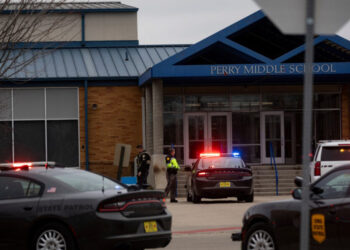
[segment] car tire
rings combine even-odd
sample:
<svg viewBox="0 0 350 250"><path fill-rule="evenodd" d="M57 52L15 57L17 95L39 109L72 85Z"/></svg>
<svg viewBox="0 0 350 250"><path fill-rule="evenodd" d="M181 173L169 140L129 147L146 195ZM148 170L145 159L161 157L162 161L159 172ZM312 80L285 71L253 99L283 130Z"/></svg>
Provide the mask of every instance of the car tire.
<svg viewBox="0 0 350 250"><path fill-rule="evenodd" d="M276 242L271 228L268 224L264 223L257 223L250 227L247 231L245 238L243 239L242 250L255 249L266 249L277 250Z"/></svg>
<svg viewBox="0 0 350 250"><path fill-rule="evenodd" d="M254 200L254 191L252 194L245 196L244 200L247 202L253 202Z"/></svg>
<svg viewBox="0 0 350 250"><path fill-rule="evenodd" d="M192 202L192 197L190 193L188 191L187 193L187 202Z"/></svg>
<svg viewBox="0 0 350 250"><path fill-rule="evenodd" d="M193 203L200 203L201 201L201 197L195 194L195 193L192 189L192 199Z"/></svg>
<svg viewBox="0 0 350 250"><path fill-rule="evenodd" d="M238 202L240 202L244 201L244 197L242 196L238 196L237 199Z"/></svg>
<svg viewBox="0 0 350 250"><path fill-rule="evenodd" d="M53 249L62 250L76 250L74 239L72 234L64 225L57 223L49 223L39 228L34 235L32 241L31 250L38 250L47 249L48 246L57 246Z"/></svg>

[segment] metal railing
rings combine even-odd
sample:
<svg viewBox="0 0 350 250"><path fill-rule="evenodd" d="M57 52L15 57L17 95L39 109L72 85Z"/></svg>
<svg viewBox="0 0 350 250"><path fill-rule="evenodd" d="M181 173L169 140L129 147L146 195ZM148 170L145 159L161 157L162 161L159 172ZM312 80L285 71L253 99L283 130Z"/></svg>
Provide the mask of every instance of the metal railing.
<svg viewBox="0 0 350 250"><path fill-rule="evenodd" d="M276 196L280 195L279 194L278 190L279 180L278 170L276 164L274 151L272 143L271 142L269 143L270 147L270 163L272 167L274 167L275 172L276 188Z"/></svg>

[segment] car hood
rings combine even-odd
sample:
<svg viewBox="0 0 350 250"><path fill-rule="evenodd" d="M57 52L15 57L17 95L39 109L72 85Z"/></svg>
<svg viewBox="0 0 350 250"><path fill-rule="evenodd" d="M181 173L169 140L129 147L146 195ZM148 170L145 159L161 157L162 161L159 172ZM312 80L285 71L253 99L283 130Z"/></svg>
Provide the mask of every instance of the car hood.
<svg viewBox="0 0 350 250"><path fill-rule="evenodd" d="M271 218L273 213L276 211L281 210L288 210L298 208L300 205L300 200L290 199L286 199L288 200L275 201L258 204L249 208L246 212L244 216L243 221L249 220L254 217L260 217Z"/></svg>

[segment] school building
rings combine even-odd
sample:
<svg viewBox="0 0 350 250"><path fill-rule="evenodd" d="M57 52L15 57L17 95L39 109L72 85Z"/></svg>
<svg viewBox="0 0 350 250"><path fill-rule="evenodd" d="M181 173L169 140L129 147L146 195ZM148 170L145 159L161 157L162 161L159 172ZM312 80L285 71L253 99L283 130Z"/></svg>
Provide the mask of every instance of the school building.
<svg viewBox="0 0 350 250"><path fill-rule="evenodd" d="M175 147L178 159L182 165L192 164L201 152L229 152L238 151L249 165L269 165L272 153L278 165L296 165L301 163L303 84L305 40L303 36L283 35L261 11L257 12L193 45L139 45L137 33L137 8L117 2L90 3L65 3L64 6L52 11L53 15L70 15L75 21L69 41L65 35L62 41L49 39L24 52L23 58L34 55L46 46L64 42L57 48L39 56L18 72L10 72L1 80L0 97L1 102L0 115L0 162L37 161L55 161L71 166L79 167L115 177L118 169L113 165L115 143L131 144L133 148L131 160L136 154L136 145L143 143L149 152L160 159L169 147ZM350 54L350 42L338 36L317 36L314 43L315 61L313 68L315 83L313 125L313 141L349 138ZM125 169L125 174L131 174L131 169Z"/></svg>

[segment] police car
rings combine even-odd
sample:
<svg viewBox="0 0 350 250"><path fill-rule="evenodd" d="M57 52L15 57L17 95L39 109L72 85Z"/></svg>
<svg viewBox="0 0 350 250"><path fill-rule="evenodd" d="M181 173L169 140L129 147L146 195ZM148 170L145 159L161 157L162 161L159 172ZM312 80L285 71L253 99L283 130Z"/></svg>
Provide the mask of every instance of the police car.
<svg viewBox="0 0 350 250"><path fill-rule="evenodd" d="M349 249L350 215L350 164L333 169L324 175L311 185L310 208L310 221L311 225L310 230L310 249L330 249L334 250L343 249ZM243 226L241 232L232 234L232 239L236 241L242 241L242 250L252 249L289 250L299 249L300 223L301 199L301 190L302 180L299 176L295 182L299 187L293 191L293 200L264 203L252 207L247 210L243 218Z"/></svg>
<svg viewBox="0 0 350 250"><path fill-rule="evenodd" d="M37 166L31 163L23 163L19 164L0 165L0 250L23 250L27 249L34 250L55 250L138 249L165 247L171 241L171 215L166 208L163 191L131 191L125 185L97 174L78 169L61 167L49 164Z"/></svg>
<svg viewBox="0 0 350 250"><path fill-rule="evenodd" d="M310 170L311 182L313 182L329 171L339 166L346 164L350 164L350 140L333 140L331 141L320 141L317 146L313 160L310 164Z"/></svg>
<svg viewBox="0 0 350 250"><path fill-rule="evenodd" d="M199 159L193 164L192 168L185 168L185 171L189 171L190 175L187 181L186 187L187 193L187 201L191 201L197 203L201 201L201 198L219 198L236 197L240 201L253 202L254 198L253 183L253 175L251 170L244 162L237 151L231 154L211 153L205 153L201 154Z"/></svg>

